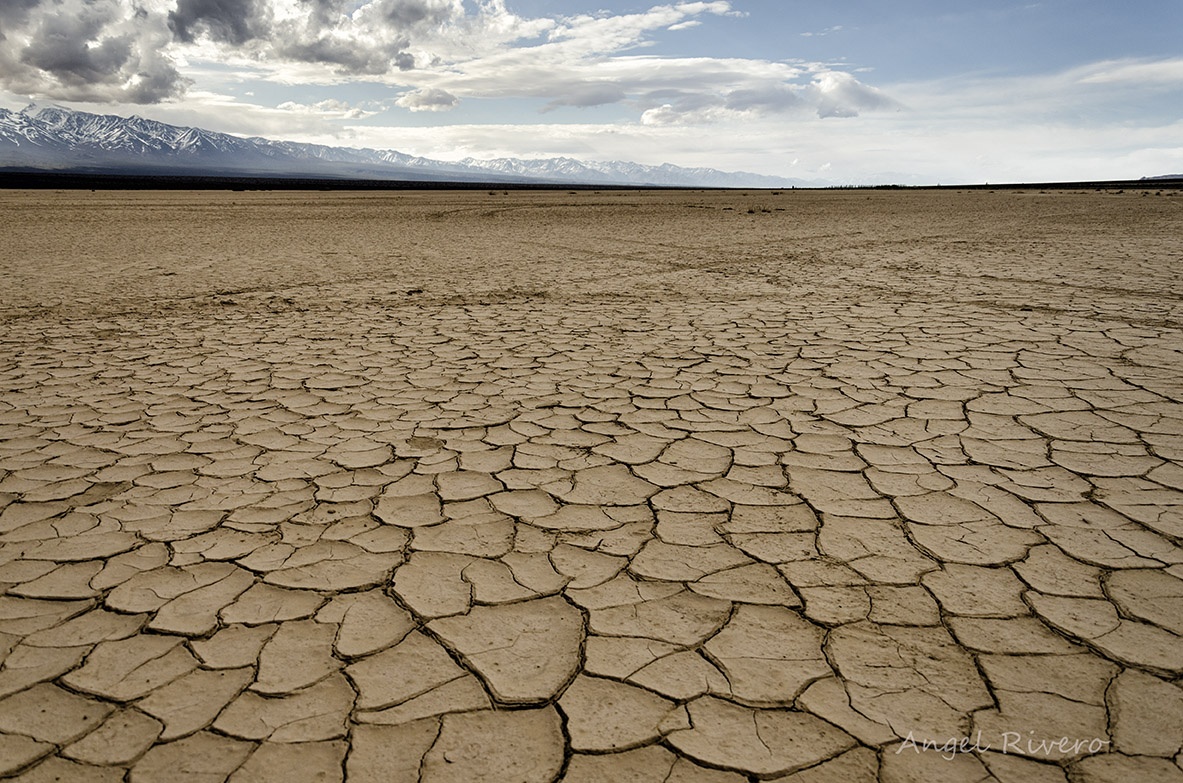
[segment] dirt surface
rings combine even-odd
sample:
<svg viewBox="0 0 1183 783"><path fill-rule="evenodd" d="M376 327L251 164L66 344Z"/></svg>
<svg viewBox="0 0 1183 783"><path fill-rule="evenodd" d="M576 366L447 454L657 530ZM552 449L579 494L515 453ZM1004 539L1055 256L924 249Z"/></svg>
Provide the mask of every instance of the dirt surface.
<svg viewBox="0 0 1183 783"><path fill-rule="evenodd" d="M517 297L547 298L558 302L603 297L675 301L819 296L822 301L969 303L1104 314L1178 323L1183 290L1177 268L1183 253L1183 194L1178 192L854 191L663 191L323 193L257 192L0 192L0 227L5 237L0 318L44 313L69 318L126 312L149 313L208 305L219 295L238 295L243 305L281 296L309 303L404 304L409 290L430 303L496 301Z"/></svg>
<svg viewBox="0 0 1183 783"><path fill-rule="evenodd" d="M94 780L603 781L1183 780L1183 197L1165 191L846 191L813 192L0 192L0 778Z"/></svg>

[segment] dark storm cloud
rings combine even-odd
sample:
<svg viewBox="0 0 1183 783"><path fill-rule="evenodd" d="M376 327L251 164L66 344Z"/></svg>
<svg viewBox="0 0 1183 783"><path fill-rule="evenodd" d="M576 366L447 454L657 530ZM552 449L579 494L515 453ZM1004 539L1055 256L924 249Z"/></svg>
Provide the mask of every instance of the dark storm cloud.
<svg viewBox="0 0 1183 783"><path fill-rule="evenodd" d="M270 9L263 0L178 0L176 10L168 13L168 25L178 40L189 43L193 42L201 32L205 32L212 40L236 45L267 36L270 26Z"/></svg>
<svg viewBox="0 0 1183 783"><path fill-rule="evenodd" d="M415 58L407 49L410 45L410 38L402 36L367 41L365 45L331 27L319 25L314 16L304 20L287 20L273 26L269 39L270 52L279 58L300 62L330 65L338 72L359 75L383 75L395 68L405 71L415 67Z"/></svg>
<svg viewBox="0 0 1183 783"><path fill-rule="evenodd" d="M296 36L284 39L280 30L274 42L275 52L281 56L302 62L319 63L337 66L339 70L355 74L380 75L389 72L393 63L403 71L414 66L414 57L400 50L408 44L405 39L389 47L371 48L360 47L347 40L325 36L311 40ZM407 68L401 67L400 58L408 58Z"/></svg>
<svg viewBox="0 0 1183 783"><path fill-rule="evenodd" d="M103 81L108 75L121 72L131 58L133 39L128 35L100 37L101 27L96 27L77 17L56 17L44 20L31 43L21 54L21 62L39 69L65 84L84 85Z"/></svg>
<svg viewBox="0 0 1183 783"><path fill-rule="evenodd" d="M398 30L406 30L425 25L434 26L448 21L454 17L457 10L454 5L446 0L380 0L377 4L378 13Z"/></svg>
<svg viewBox="0 0 1183 783"><path fill-rule="evenodd" d="M6 29L11 29L24 24L29 14L30 10L37 6L40 0L0 0L0 40L4 39L4 33Z"/></svg>
<svg viewBox="0 0 1183 783"><path fill-rule="evenodd" d="M180 95L187 83L162 51L169 38L163 16L120 0L0 0L0 21L4 34L0 36L0 87L28 95L62 100L156 102Z"/></svg>
<svg viewBox="0 0 1183 783"><path fill-rule="evenodd" d="M379 75L414 69L417 63L411 42L430 38L442 27L466 18L461 0L373 0L358 7L352 0L298 0L298 16L277 19L268 0L0 0L0 88L38 98L103 102L115 101L153 103L180 96L190 82L179 73L172 57L174 45L206 41L226 47L243 48L262 62L298 62L324 64L343 74Z"/></svg>
<svg viewBox="0 0 1183 783"><path fill-rule="evenodd" d="M448 24L465 18L463 6L451 0L375 0L346 16L344 0L301 0L300 5L307 13L296 19L289 18L271 25L268 37L269 51L281 59L330 65L342 74L381 75L393 70L408 71L416 68L416 57L410 50L413 42ZM214 2L218 0L181 0L181 2Z"/></svg>

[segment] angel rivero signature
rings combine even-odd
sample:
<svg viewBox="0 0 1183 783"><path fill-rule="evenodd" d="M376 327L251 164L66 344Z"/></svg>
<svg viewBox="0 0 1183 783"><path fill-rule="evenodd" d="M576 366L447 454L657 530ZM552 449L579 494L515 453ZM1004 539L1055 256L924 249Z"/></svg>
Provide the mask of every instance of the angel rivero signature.
<svg viewBox="0 0 1183 783"><path fill-rule="evenodd" d="M974 737L949 738L943 742L927 738L917 740L910 731L895 751L897 755L908 750L917 753L928 751L939 752L946 760L952 760L959 754L994 751L1031 757L1071 757L1098 753L1107 748L1110 742L1100 738L1081 739L1064 737L1058 738L1035 737L1032 731L1025 737L1021 732L1001 732L998 737L1000 741L997 746L983 740L982 732L978 731Z"/></svg>

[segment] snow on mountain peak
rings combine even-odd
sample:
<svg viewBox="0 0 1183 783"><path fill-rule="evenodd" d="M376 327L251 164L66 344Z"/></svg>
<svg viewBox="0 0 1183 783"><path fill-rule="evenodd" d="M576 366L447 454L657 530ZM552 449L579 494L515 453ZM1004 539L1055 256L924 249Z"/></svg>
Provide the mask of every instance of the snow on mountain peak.
<svg viewBox="0 0 1183 783"><path fill-rule="evenodd" d="M254 138L247 139L198 128L176 126L135 115L128 118L74 111L62 106L30 104L17 113L0 108L0 166L58 170L75 168L112 173L154 173L401 180L443 179L461 181L643 186L722 187L788 187L806 183L747 173L732 173L702 168L689 169L667 164L653 166L619 161L597 162L564 157L536 159L502 158L487 160L467 159L454 163L415 157L393 150L355 149Z"/></svg>

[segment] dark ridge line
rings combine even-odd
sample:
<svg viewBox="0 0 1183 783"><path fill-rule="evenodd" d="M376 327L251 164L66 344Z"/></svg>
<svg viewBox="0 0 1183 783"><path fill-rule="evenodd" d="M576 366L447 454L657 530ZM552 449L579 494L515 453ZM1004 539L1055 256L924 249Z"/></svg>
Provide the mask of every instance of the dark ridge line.
<svg viewBox="0 0 1183 783"><path fill-rule="evenodd" d="M1061 182L944 184L932 185L843 185L808 187L712 187L680 185L588 183L568 183L540 180L509 181L448 179L400 180L298 176L277 176L111 173L0 168L0 189L130 190L335 191L472 190L508 191L536 190L547 191L638 191L642 190L768 192L776 194L787 191L869 191L986 190L1183 190L1183 178L1148 178L1129 180L1069 181Z"/></svg>
<svg viewBox="0 0 1183 783"><path fill-rule="evenodd" d="M406 180L350 179L307 177L279 177L215 175L117 174L81 172L48 172L4 169L0 168L0 189L180 190L287 191L380 191L407 190L482 190L497 191L520 190L571 190L702 189L698 188L602 184L564 183L524 181Z"/></svg>

